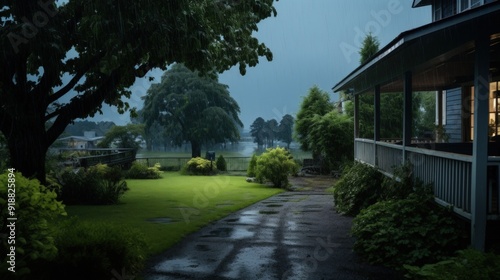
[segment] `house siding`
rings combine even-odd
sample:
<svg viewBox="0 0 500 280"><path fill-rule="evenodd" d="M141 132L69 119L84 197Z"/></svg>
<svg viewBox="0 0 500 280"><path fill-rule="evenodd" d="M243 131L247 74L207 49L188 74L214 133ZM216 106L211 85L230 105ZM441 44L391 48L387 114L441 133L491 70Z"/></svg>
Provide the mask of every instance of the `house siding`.
<svg viewBox="0 0 500 280"><path fill-rule="evenodd" d="M454 88L446 91L446 124L444 127L446 132L449 136L449 143L458 143L462 142L462 92L461 88Z"/></svg>

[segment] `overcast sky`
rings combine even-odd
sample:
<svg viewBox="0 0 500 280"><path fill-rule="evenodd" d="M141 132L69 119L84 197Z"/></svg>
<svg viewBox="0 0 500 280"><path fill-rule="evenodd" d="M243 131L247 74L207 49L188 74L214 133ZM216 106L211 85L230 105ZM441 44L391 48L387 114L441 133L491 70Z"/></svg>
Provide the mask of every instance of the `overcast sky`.
<svg viewBox="0 0 500 280"><path fill-rule="evenodd" d="M370 30L378 39L382 48L402 32L431 22L431 12L429 7L419 8L411 8L412 0L282 0L274 3L278 13L276 18L268 18L259 24L259 31L255 36L272 50L275 59L269 63L264 57L256 67L248 68L245 76L240 76L237 66L219 76L219 82L229 85L229 90L240 106L241 110L240 118L244 124L246 131L257 117L262 117L267 120L274 118L279 122L284 114L296 115L303 96L307 95L309 89L314 85L331 94L332 101L339 97L332 92L331 88L360 64L358 52L363 38ZM137 80L132 89L133 95L129 101L132 107L142 108L141 98L145 93L151 84L145 80ZM119 115L114 108L104 108L104 115L99 115L91 120L95 121L110 120L119 125L123 125L130 121L128 114ZM153 71L149 74L156 78L156 82L160 81L162 71Z"/></svg>

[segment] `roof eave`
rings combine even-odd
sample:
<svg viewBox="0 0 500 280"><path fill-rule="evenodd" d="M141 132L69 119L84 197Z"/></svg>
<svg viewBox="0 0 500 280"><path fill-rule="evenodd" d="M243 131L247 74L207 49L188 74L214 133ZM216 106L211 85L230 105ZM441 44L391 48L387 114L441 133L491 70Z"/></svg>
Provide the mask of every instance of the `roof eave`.
<svg viewBox="0 0 500 280"><path fill-rule="evenodd" d="M344 87L362 73L376 64L381 60L400 48L401 46L410 42L411 41L440 30L452 27L458 24L484 15L493 12L498 12L500 9L500 1L495 4L485 5L481 8L476 8L458 15L450 17L440 21L430 23L417 28L406 31L397 36L394 40L384 47L365 63L359 66L335 85L332 89L335 92L347 89Z"/></svg>
<svg viewBox="0 0 500 280"><path fill-rule="evenodd" d="M431 2L433 1L427 0L414 0L412 6L412 8L422 7L425 6L433 4Z"/></svg>

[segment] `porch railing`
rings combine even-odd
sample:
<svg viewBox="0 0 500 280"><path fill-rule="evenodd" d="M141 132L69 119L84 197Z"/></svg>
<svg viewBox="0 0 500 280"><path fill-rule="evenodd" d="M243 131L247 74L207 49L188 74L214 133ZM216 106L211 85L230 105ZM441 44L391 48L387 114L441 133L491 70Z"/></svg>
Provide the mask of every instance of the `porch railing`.
<svg viewBox="0 0 500 280"><path fill-rule="evenodd" d="M455 212L466 218L470 219L471 215L471 208L472 156L461 154L441 151L416 147L404 147L401 145L366 139L355 139L355 160L374 166L387 175L392 176L394 167L402 165L404 158L413 164L413 175L418 178L425 184L432 183L434 187L435 198L437 203L447 206L452 206ZM498 169L500 165L500 157L490 157L488 161L489 170L488 171L488 200L486 203L488 209L489 219L498 219L500 211L500 193L498 183L500 181Z"/></svg>

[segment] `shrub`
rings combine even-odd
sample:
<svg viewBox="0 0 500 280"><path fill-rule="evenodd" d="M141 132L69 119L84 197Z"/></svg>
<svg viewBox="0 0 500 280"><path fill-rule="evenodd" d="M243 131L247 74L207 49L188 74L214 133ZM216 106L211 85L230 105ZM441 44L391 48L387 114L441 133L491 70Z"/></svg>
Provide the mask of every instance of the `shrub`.
<svg viewBox="0 0 500 280"><path fill-rule="evenodd" d="M412 193L404 199L381 201L363 210L353 220L352 234L357 238L353 249L372 264L383 264L387 266L399 268L404 264L419 265L431 261L439 260L458 249L464 235L457 226L451 215L450 211L434 204L432 194L428 186L419 188L417 192Z"/></svg>
<svg viewBox="0 0 500 280"><path fill-rule="evenodd" d="M220 155L217 159L216 162L216 166L217 170L222 171L227 171L227 165L226 161L223 156L224 155Z"/></svg>
<svg viewBox="0 0 500 280"><path fill-rule="evenodd" d="M184 168L183 173L187 174L196 175L207 175L214 174L217 170L215 165L209 160L200 157L196 157L189 160L186 164Z"/></svg>
<svg viewBox="0 0 500 280"><path fill-rule="evenodd" d="M432 264L427 264L421 267L405 265L405 269L409 272L406 277L411 279L434 280L445 280L449 279L464 280L478 280L487 279L496 280L500 279L500 256L490 253L483 253L473 249L459 250L457 256Z"/></svg>
<svg viewBox="0 0 500 280"><path fill-rule="evenodd" d="M380 187L383 177L383 175L374 168L367 165L355 162L351 165L345 167L342 173L342 176L334 186L333 192L336 210L341 213L355 216L363 209L375 203L380 199L381 193L381 187Z"/></svg>
<svg viewBox="0 0 500 280"><path fill-rule="evenodd" d="M381 200L397 199L402 199L406 198L417 188L421 187L421 185L412 175L413 166L409 162L399 167L393 168L393 178L383 176L382 187Z"/></svg>
<svg viewBox="0 0 500 280"><path fill-rule="evenodd" d="M157 179L161 178L161 167L159 163L156 163L153 167L149 167L143 164L136 161L134 161L130 169L126 172L126 177L130 179Z"/></svg>
<svg viewBox="0 0 500 280"><path fill-rule="evenodd" d="M11 246L15 246L15 275L20 277L29 273L29 268L36 259L50 259L56 256L57 250L48 222L61 215L66 215L63 204L56 200L57 195L40 184L38 180L34 179L27 179L19 173L11 173L7 172L0 175L0 200L1 210L0 232L5 233L10 233L12 229L8 225L15 222L15 233L16 239L2 240L0 247L2 259L0 266L0 274L2 279L12 279L13 273L7 270L10 265L8 262ZM14 221L6 220L13 217L18 219ZM14 202L14 206L9 204ZM9 276L4 277L5 273ZM15 190L15 192L9 190Z"/></svg>
<svg viewBox="0 0 500 280"><path fill-rule="evenodd" d="M55 237L55 241L59 252L56 258L51 261L42 261L37 263L34 269L37 273L38 279L114 279L116 276L113 271L119 275L123 272L127 275L137 275L143 267L146 255L146 243L140 232L132 228L125 228L107 223L82 222L75 219L71 219L60 224Z"/></svg>
<svg viewBox="0 0 500 280"><path fill-rule="evenodd" d="M59 177L59 181L62 186L61 197L65 204L113 204L117 203L119 199L128 189L126 182L121 179L122 177L121 171L119 167L110 167L103 164L99 164L85 169L81 168L76 170L70 169L65 169Z"/></svg>
<svg viewBox="0 0 500 280"><path fill-rule="evenodd" d="M290 174L294 174L298 171L298 167L294 160L292 156L288 151L283 148L278 147L276 148L270 148L260 156L258 157L255 170L257 179L260 182L267 180L271 182L275 187L285 188L288 187L288 177Z"/></svg>
<svg viewBox="0 0 500 280"><path fill-rule="evenodd" d="M256 177L256 168L257 160L258 158L256 154L253 154L249 163L249 165L247 171L247 176L250 177Z"/></svg>

